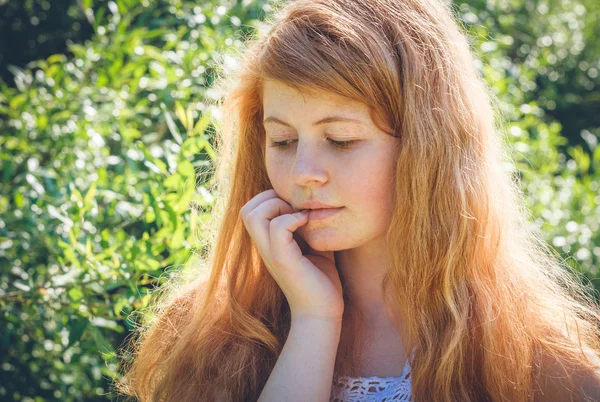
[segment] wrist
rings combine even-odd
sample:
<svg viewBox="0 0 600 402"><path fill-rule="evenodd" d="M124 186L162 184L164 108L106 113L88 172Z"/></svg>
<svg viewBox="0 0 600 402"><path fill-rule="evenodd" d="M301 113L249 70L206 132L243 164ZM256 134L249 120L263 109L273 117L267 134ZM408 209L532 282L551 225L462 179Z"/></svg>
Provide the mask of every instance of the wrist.
<svg viewBox="0 0 600 402"><path fill-rule="evenodd" d="M342 323L342 317L332 317L316 315L306 314L298 314L296 315L292 314L292 318L291 322L293 327L308 327L315 331L329 331L336 330L341 331Z"/></svg>

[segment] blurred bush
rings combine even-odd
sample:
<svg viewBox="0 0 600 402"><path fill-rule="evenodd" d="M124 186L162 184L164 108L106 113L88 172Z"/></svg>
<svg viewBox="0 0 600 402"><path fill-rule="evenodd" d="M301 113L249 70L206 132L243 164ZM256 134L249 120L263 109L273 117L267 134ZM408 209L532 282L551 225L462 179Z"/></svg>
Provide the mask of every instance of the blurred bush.
<svg viewBox="0 0 600 402"><path fill-rule="evenodd" d="M481 42L479 48L490 65L487 72L506 102L516 105L534 102L548 115L548 120L558 120L562 126L561 135L567 138L569 144L587 146L582 135L582 130L589 130L597 137L600 124L600 40L600 25L598 20L600 16L600 3L596 0L579 0L489 1L478 0L459 5L465 21L480 35Z"/></svg>
<svg viewBox="0 0 600 402"><path fill-rule="evenodd" d="M187 269L204 253L201 226L214 204L210 171L214 157L214 120L221 117L210 105L220 95L210 87L215 77L215 60L229 66L227 50L238 48L242 39L259 28L269 5L259 1L201 3L184 0L80 0L76 5L86 20L92 21L93 34L88 42L70 44L67 55L55 54L12 69L15 85L0 81L0 205L0 329L0 399L10 401L67 401L115 399L108 390L112 378L119 376L114 352L136 324L128 314L147 305L153 287L163 282L173 270ZM600 253L599 150L596 143L600 132L597 112L599 56L594 19L600 6L594 1L515 1L507 2L473 2L455 5L457 14L474 37L473 47L480 58L478 67L498 96L508 142L515 150L515 165L507 166L521 182L533 218L548 242L576 269L595 281ZM568 113L569 128L558 123Z"/></svg>
<svg viewBox="0 0 600 402"><path fill-rule="evenodd" d="M178 1L143 2L122 0L98 8L93 1L83 1L94 16L96 34L88 43L71 45L72 57L56 54L15 70L15 88L0 82L1 139L0 176L0 276L1 335L0 400L103 400L117 369L114 350L122 342L134 324L126 319L131 310L146 306L151 285L159 283L166 269L181 269L194 261L193 255L202 253L200 232L192 230L209 214L213 201L209 191L211 162L214 156L210 109L204 104L217 96L210 88L215 75L214 61L222 56L217 49L234 47L234 33L241 37L254 28L262 4Z"/></svg>

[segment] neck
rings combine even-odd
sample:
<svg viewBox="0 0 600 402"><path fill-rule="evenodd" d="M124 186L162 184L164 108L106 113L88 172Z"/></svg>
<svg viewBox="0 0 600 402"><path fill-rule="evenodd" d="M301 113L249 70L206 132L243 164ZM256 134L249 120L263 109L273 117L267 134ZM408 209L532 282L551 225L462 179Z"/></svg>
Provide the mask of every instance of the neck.
<svg viewBox="0 0 600 402"><path fill-rule="evenodd" d="M397 312L390 312L386 306L383 293L382 282L389 266L388 262L384 237L379 237L359 247L335 252L336 265L342 278L349 302L345 308L349 310L347 315L360 314L365 323L375 327L392 327L394 321L393 317Z"/></svg>

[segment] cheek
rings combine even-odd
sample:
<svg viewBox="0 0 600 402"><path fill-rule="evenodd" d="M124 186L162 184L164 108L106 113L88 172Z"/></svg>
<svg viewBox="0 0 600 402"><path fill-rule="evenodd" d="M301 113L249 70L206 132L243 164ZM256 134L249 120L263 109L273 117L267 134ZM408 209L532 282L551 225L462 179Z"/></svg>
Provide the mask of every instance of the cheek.
<svg viewBox="0 0 600 402"><path fill-rule="evenodd" d="M276 157L273 154L267 153L265 157L266 171L272 186L279 194L286 186L290 180L287 173L287 168L284 159Z"/></svg>
<svg viewBox="0 0 600 402"><path fill-rule="evenodd" d="M345 184L348 193L353 202L360 205L364 216L371 220L381 221L390 219L393 208L393 172L389 167L384 164L371 164L364 164L362 169L353 172L353 180L348 180Z"/></svg>
<svg viewBox="0 0 600 402"><path fill-rule="evenodd" d="M391 190L387 181L382 180L382 176L376 176L381 173L376 173L371 177L375 178L367 182L366 186L362 189L364 193L363 200L365 207L369 209L369 215L378 217L382 215L387 216L391 205L390 198Z"/></svg>

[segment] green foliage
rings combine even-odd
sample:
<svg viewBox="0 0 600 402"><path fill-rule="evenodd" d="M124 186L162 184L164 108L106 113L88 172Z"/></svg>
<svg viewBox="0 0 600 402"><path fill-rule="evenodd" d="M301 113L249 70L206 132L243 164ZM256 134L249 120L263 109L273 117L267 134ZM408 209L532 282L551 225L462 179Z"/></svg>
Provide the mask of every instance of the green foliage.
<svg viewBox="0 0 600 402"><path fill-rule="evenodd" d="M215 76L214 63L221 56L220 49L235 46L231 38L256 24L260 3L245 7L239 4L163 1L141 4L136 1L116 1L97 8L90 0L83 2L94 16L96 34L89 43L71 45L72 58L58 54L33 62L15 76L16 89L1 84L0 111L3 115L0 143L0 261L2 280L0 295L2 337L0 343L2 353L0 395L1 400L106 400L110 379L118 375L115 353L135 324L127 315L147 305L151 287L162 283L172 269L185 269L202 254L200 225L213 206L210 171L215 155L209 104L217 95L209 89Z"/></svg>
<svg viewBox="0 0 600 402"><path fill-rule="evenodd" d="M598 89L600 85L600 43L597 39L600 35L598 20L600 5L596 0L536 0L530 1L478 0L460 4L463 19L480 39L478 48L483 58L489 63L488 72L498 93L506 103L517 105L534 102L554 120L560 121L562 125L561 135L569 139L570 145L582 144L581 130L600 127L600 93Z"/></svg>
<svg viewBox="0 0 600 402"><path fill-rule="evenodd" d="M87 43L70 45L71 56L56 54L15 69L15 89L0 81L0 302L0 351L0 399L22 401L115 399L109 393L110 380L119 376L114 352L137 323L128 314L147 305L151 288L164 282L173 270L187 269L203 253L201 224L213 207L211 168L215 153L210 103L219 96L211 86L215 77L214 62L223 60L223 49L240 46L240 39L256 30L268 5L257 2L196 2L184 0L83 0L78 3L96 32ZM598 49L590 16L600 7L592 1L517 1L458 4L458 14L476 40L473 46L481 58L480 70L497 95L506 125L507 139L515 150L516 165L508 167L521 179L531 213L546 238L577 270L595 279L600 254L598 193L600 152L596 145L600 127L595 118L580 114L581 145L560 134L564 131L551 110L588 107L598 101ZM544 35L557 39L548 46ZM573 10L574 24L565 10Z"/></svg>

